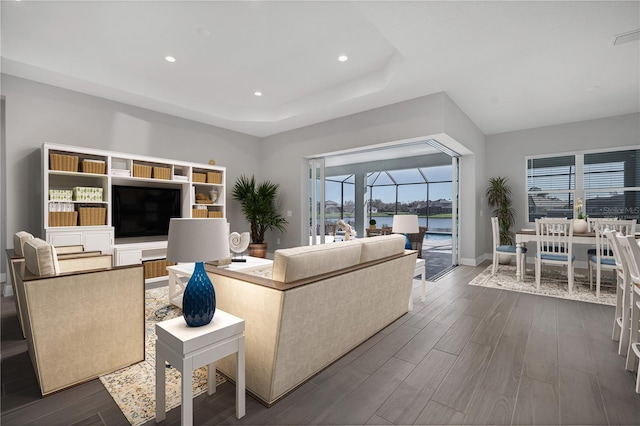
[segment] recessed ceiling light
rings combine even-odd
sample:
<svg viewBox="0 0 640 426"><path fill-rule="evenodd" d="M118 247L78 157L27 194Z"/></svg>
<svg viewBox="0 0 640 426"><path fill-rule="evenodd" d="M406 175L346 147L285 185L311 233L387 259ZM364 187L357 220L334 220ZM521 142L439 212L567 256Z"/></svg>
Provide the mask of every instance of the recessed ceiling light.
<svg viewBox="0 0 640 426"><path fill-rule="evenodd" d="M348 57L345 55L340 55L338 58L338 59L340 62L344 62L348 60Z"/></svg>
<svg viewBox="0 0 640 426"><path fill-rule="evenodd" d="M258 91L256 91L255 90L254 95L260 97L258 96L262 96L262 92Z"/></svg>
<svg viewBox="0 0 640 426"><path fill-rule="evenodd" d="M177 61L176 60L174 57L170 56L166 56L165 59L167 61L172 63Z"/></svg>

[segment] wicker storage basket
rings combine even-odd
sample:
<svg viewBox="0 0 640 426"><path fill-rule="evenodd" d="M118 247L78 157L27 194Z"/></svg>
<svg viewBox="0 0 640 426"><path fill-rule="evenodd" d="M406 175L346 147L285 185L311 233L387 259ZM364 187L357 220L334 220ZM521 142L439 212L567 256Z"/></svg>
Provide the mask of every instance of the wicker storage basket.
<svg viewBox="0 0 640 426"><path fill-rule="evenodd" d="M55 170L77 172L78 170L78 156L73 156L57 154L50 153L50 170Z"/></svg>
<svg viewBox="0 0 640 426"><path fill-rule="evenodd" d="M217 171L213 172L207 172L207 183L217 184L221 184L222 182L222 173Z"/></svg>
<svg viewBox="0 0 640 426"><path fill-rule="evenodd" d="M105 170L106 166L104 161L90 160L82 160L82 171L86 173L101 174L105 174Z"/></svg>
<svg viewBox="0 0 640 426"><path fill-rule="evenodd" d="M208 217L211 218L222 218L223 216L222 211L209 211L208 213Z"/></svg>
<svg viewBox="0 0 640 426"><path fill-rule="evenodd" d="M151 178L152 168L151 166L141 165L137 164L133 164L133 176L136 177L147 178Z"/></svg>
<svg viewBox="0 0 640 426"><path fill-rule="evenodd" d="M153 167L153 178L158 179L162 179L169 180L170 178L170 173L171 169L170 168L162 167Z"/></svg>
<svg viewBox="0 0 640 426"><path fill-rule="evenodd" d="M79 226L89 226L106 225L106 208L93 207L89 207L85 208L82 207L78 208L79 218Z"/></svg>
<svg viewBox="0 0 640 426"><path fill-rule="evenodd" d="M48 212L48 217L49 227L72 226L77 226L77 221L78 213L74 211L75 212Z"/></svg>
<svg viewBox="0 0 640 426"><path fill-rule="evenodd" d="M201 173L193 172L192 174L192 178L193 182L197 182L206 183L206 180L207 176L205 173Z"/></svg>
<svg viewBox="0 0 640 426"><path fill-rule="evenodd" d="M207 218L207 210L205 209L192 209L192 218Z"/></svg>
<svg viewBox="0 0 640 426"><path fill-rule="evenodd" d="M176 264L173 262L169 262L165 260L156 260L154 261L147 261L143 262L144 272L144 278L147 279L159 277L168 275L166 268Z"/></svg>

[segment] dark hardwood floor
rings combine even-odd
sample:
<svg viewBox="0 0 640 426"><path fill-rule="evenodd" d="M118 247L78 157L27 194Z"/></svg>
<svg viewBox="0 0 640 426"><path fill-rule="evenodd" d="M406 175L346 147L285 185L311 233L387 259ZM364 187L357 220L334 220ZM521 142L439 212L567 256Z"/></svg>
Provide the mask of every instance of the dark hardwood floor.
<svg viewBox="0 0 640 426"><path fill-rule="evenodd" d="M617 355L617 344L609 340L614 312L612 307L471 286L466 284L484 268L486 264L479 267L458 267L435 283L428 283L427 302L420 303L418 281L414 281L414 310L374 336L269 409L248 397L245 418L235 419L235 388L230 382L224 383L213 396L201 395L194 400L195 424L288 424L378 424L561 424L565 425L604 424L640 424L640 396L634 392L635 375L624 370L624 357ZM100 382L95 380L41 399L24 341L21 337L12 298L3 298L1 322L1 424L6 425L28 424L47 425L120 425L127 421ZM180 413L178 408L168 412L165 424L178 425Z"/></svg>

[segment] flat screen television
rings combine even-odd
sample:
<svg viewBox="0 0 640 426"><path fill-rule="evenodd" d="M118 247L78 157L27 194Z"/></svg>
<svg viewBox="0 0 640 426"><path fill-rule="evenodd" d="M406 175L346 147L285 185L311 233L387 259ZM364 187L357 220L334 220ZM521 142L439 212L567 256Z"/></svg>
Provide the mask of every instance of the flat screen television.
<svg viewBox="0 0 640 426"><path fill-rule="evenodd" d="M157 236L168 236L169 223L171 218L181 217L181 190L177 188L164 188L121 186L113 185L112 190L112 223L115 227L115 238Z"/></svg>

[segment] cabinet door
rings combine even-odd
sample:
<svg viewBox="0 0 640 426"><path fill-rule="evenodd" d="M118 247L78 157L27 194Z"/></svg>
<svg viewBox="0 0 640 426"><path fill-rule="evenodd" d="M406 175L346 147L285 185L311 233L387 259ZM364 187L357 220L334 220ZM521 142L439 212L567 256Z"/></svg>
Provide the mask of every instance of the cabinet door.
<svg viewBox="0 0 640 426"><path fill-rule="evenodd" d="M92 231L84 232L84 243L85 251L89 251L100 250L104 254L111 254L112 252L111 246L113 237L113 231L109 230L102 230L98 231Z"/></svg>
<svg viewBox="0 0 640 426"><path fill-rule="evenodd" d="M46 237L47 242L57 247L59 246L84 245L83 238L83 233L79 231L72 232L66 231L58 232L52 231L48 231Z"/></svg>
<svg viewBox="0 0 640 426"><path fill-rule="evenodd" d="M122 250L116 249L117 254L116 257L117 266L129 265L140 264L142 263L142 251L138 249L128 249Z"/></svg>

